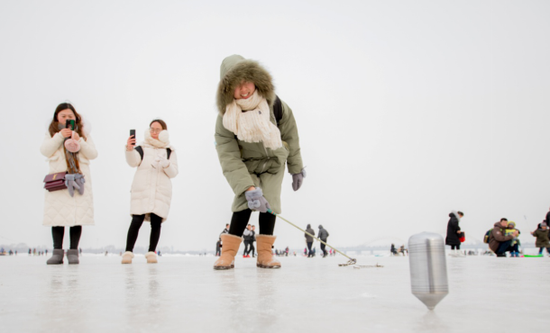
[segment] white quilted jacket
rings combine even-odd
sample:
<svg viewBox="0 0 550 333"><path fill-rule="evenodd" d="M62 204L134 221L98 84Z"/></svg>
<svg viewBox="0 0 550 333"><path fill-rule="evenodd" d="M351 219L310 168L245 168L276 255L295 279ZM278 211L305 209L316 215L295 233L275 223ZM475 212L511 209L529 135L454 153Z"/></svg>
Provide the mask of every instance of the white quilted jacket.
<svg viewBox="0 0 550 333"><path fill-rule="evenodd" d="M168 154L166 148L156 148L146 143L142 143L141 146L144 152L144 156L142 161L139 153L135 149L131 151L126 151L126 159L128 164L132 167L137 167L131 189L131 202L130 215L141 215L146 214L145 220L150 221L150 213L153 213L161 217L163 222L167 219L170 207L172 192L171 178L174 178L178 173L178 169L177 158L175 150L171 146L170 163L166 168L162 168L155 159L160 155L164 160Z"/></svg>
<svg viewBox="0 0 550 333"><path fill-rule="evenodd" d="M92 182L89 165L90 160L97 158L97 151L91 138L88 134L86 141L81 137L79 142L81 149L78 154L80 169L85 178L85 190L82 196L76 190L73 197L70 196L68 190L60 190L51 192L44 190L45 194L44 217L43 224L47 226L64 226L87 225L94 225L94 220ZM48 174L67 171L67 166L64 154L63 146L64 138L60 133L56 133L52 138L48 132L47 133L40 149L41 153L48 158L49 166Z"/></svg>

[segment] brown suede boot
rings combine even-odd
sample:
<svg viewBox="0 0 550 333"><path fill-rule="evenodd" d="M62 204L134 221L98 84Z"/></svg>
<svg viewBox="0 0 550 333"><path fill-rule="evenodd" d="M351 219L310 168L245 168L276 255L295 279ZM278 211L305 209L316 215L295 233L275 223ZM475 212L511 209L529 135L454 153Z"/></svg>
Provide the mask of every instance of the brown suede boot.
<svg viewBox="0 0 550 333"><path fill-rule="evenodd" d="M233 235L227 234L223 234L219 237L222 239L222 250L221 255L218 260L214 264L214 269L219 270L225 270L229 269L234 268L234 259L236 255L240 245L242 241L242 237L238 237Z"/></svg>
<svg viewBox="0 0 550 333"><path fill-rule="evenodd" d="M256 236L257 246L257 267L264 268L268 268L272 269L282 267L279 261L273 257L272 252L272 246L276 240L276 236L268 235L263 235L259 234L261 235Z"/></svg>

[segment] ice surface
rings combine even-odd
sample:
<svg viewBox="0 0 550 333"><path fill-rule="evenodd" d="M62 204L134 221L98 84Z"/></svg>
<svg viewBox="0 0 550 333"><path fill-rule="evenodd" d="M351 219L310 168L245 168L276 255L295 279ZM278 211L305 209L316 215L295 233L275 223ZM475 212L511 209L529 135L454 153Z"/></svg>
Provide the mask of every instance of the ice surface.
<svg viewBox="0 0 550 333"><path fill-rule="evenodd" d="M281 270L256 269L255 259L237 258L235 270L217 272L211 268L215 258L210 256L162 256L157 264L146 264L143 256L137 255L132 265L121 265L119 256L83 255L80 265L47 266L45 256L20 255L0 258L0 332L462 332L524 332L540 330L550 324L547 298L549 294L550 258L447 257L450 292L432 312L411 294L408 257L357 257L359 265L382 264L382 268L337 267L348 260L341 256L326 258L283 257Z"/></svg>

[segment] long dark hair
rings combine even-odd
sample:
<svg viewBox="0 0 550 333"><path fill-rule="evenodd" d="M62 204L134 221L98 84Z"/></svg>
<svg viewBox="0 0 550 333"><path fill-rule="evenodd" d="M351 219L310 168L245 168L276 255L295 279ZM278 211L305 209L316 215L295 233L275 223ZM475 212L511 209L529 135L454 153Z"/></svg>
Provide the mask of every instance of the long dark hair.
<svg viewBox="0 0 550 333"><path fill-rule="evenodd" d="M55 110L52 121L49 126L49 132L52 137L55 133L59 132L59 126L58 128L59 123L57 118L59 113L64 110L69 109L72 111L75 116L75 130L78 134L78 135L82 137L86 140L87 139L83 132L82 118L77 112L73 106L69 103L60 103Z"/></svg>

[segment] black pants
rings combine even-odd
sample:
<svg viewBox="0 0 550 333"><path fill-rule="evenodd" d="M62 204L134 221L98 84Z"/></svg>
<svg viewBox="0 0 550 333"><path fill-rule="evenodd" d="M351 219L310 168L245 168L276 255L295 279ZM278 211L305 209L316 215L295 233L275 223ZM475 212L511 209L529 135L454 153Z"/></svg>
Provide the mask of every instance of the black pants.
<svg viewBox="0 0 550 333"><path fill-rule="evenodd" d="M52 227L52 233L53 243L54 249L63 249L63 242L65 227L61 226ZM71 226L70 229L70 249L78 249L79 239L80 241L82 230L82 226Z"/></svg>
<svg viewBox="0 0 550 333"><path fill-rule="evenodd" d="M519 252L518 245L517 243L513 245L510 244L512 244L512 240L507 240L509 241L501 242L495 253L495 254L500 257L505 256L507 255L505 253L509 251L512 252Z"/></svg>
<svg viewBox="0 0 550 333"><path fill-rule="evenodd" d="M313 256L312 247L313 242L307 242L308 253L308 257L312 257Z"/></svg>
<svg viewBox="0 0 550 333"><path fill-rule="evenodd" d="M233 213L229 230L229 234L241 237L248 224L250 216L252 212L250 209L247 209L242 211ZM273 235L276 217L275 215L268 213L259 213L259 228L260 234L267 235Z"/></svg>
<svg viewBox="0 0 550 333"><path fill-rule="evenodd" d="M451 246L451 250L458 249L456 250L460 250L460 244L456 245L449 245Z"/></svg>
<svg viewBox="0 0 550 333"><path fill-rule="evenodd" d="M255 253L254 240L250 242L250 249L249 254L250 252L252 253L252 257L255 257Z"/></svg>
<svg viewBox="0 0 550 333"><path fill-rule="evenodd" d="M251 249L251 244L252 242L248 240L245 240L243 241L244 245L245 248L244 249L243 255L248 255L250 253Z"/></svg>
<svg viewBox="0 0 550 333"><path fill-rule="evenodd" d="M327 251L325 249L326 245L322 243L321 243L320 247L323 253L323 257L325 257L327 255ZM322 240L325 242L326 242L326 240Z"/></svg>
<svg viewBox="0 0 550 333"><path fill-rule="evenodd" d="M145 218L145 215L131 215L133 216L131 224L128 231L126 246L126 251L132 252L140 230L142 224ZM159 241L160 237L162 218L152 213L150 214L151 224L151 230L149 248L149 252L155 252L157 246Z"/></svg>

